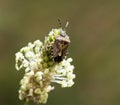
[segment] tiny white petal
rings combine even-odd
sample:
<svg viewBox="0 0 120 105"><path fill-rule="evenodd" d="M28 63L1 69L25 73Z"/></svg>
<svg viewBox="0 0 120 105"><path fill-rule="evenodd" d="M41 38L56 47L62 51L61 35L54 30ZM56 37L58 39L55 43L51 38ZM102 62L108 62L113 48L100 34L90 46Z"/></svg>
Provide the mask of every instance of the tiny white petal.
<svg viewBox="0 0 120 105"><path fill-rule="evenodd" d="M70 80L68 83L68 87L70 87L74 84L73 80Z"/></svg>
<svg viewBox="0 0 120 105"><path fill-rule="evenodd" d="M72 62L74 60L72 58L68 58L67 60L68 62Z"/></svg>
<svg viewBox="0 0 120 105"><path fill-rule="evenodd" d="M67 87L67 85L66 81L62 81L61 83L62 85L60 86L64 88L65 87Z"/></svg>
<svg viewBox="0 0 120 105"><path fill-rule="evenodd" d="M52 90L54 90L54 87L49 85L50 86L48 86L46 91L49 92Z"/></svg>
<svg viewBox="0 0 120 105"><path fill-rule="evenodd" d="M26 52L25 56L28 58L32 58L30 59L34 58L34 53L31 51L27 52Z"/></svg>
<svg viewBox="0 0 120 105"><path fill-rule="evenodd" d="M43 72L40 71L36 73L35 76L38 82L41 80L42 80Z"/></svg>

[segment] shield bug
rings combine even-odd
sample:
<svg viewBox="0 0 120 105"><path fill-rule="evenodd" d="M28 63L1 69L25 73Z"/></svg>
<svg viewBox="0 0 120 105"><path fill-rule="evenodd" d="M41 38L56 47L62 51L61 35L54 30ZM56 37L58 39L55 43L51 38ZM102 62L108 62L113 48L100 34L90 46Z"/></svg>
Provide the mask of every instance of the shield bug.
<svg viewBox="0 0 120 105"><path fill-rule="evenodd" d="M55 38L55 42L53 44L52 48L52 52L53 60L58 63L62 61L65 57L68 51L69 50L67 50L70 43L70 40L68 36L65 31L64 32L61 28L60 34L61 35L59 35Z"/></svg>

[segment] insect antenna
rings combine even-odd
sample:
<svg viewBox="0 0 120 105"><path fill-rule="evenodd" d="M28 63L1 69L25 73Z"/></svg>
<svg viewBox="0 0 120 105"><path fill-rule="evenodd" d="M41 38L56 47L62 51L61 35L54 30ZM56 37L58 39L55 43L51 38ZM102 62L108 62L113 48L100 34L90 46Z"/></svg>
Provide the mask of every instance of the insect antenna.
<svg viewBox="0 0 120 105"><path fill-rule="evenodd" d="M68 26L69 26L69 22L67 21L64 28L64 30L65 32Z"/></svg>

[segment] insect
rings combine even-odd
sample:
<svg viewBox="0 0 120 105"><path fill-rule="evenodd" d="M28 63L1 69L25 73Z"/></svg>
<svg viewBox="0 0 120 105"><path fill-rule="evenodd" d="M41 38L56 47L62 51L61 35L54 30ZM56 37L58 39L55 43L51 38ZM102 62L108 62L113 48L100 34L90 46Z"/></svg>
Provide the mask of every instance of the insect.
<svg viewBox="0 0 120 105"><path fill-rule="evenodd" d="M68 47L70 44L70 40L67 34L65 33L67 32L61 29L60 34L60 35L56 37L55 41L52 47L52 52L53 60L58 63L62 61L65 57L66 56L68 51Z"/></svg>

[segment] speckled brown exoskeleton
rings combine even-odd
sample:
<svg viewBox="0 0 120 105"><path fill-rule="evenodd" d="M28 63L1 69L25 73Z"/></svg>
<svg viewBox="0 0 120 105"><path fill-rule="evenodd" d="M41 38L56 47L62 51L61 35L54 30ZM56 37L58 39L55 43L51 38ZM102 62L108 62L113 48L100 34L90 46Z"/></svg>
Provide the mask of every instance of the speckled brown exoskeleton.
<svg viewBox="0 0 120 105"><path fill-rule="evenodd" d="M54 62L60 63L58 62L60 62L64 59L68 52L68 47L70 43L70 40L68 36L65 31L61 30L60 35L58 35L55 39L55 41L52 47L52 54Z"/></svg>

